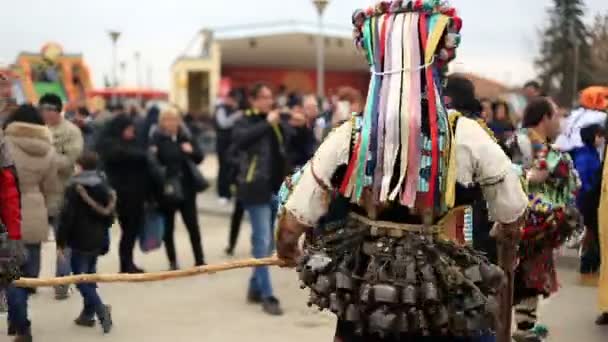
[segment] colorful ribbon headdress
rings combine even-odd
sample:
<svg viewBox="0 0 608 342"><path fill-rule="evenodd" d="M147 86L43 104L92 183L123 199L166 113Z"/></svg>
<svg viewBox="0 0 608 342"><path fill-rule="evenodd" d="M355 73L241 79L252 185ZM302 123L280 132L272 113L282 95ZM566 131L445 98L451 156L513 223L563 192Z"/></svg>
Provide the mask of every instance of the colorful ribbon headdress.
<svg viewBox="0 0 608 342"><path fill-rule="evenodd" d="M442 70L455 56L455 50L460 41L461 20L446 2L437 0L398 1L384 1L372 8L356 11L352 17L355 28L355 44L364 51L370 66L371 76L367 99L360 129L341 190L343 194L356 202L360 199L364 188L371 187L374 198L378 203L398 201L405 206L422 212L429 211L434 215L445 211L453 203L447 203L445 198L451 141L447 111L440 97Z"/></svg>

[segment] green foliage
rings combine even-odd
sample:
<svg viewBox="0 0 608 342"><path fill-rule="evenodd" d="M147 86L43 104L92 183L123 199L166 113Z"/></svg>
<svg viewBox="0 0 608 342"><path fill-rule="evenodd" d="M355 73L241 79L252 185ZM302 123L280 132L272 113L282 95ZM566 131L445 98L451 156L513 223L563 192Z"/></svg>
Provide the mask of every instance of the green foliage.
<svg viewBox="0 0 608 342"><path fill-rule="evenodd" d="M548 25L542 30L540 53L535 63L540 73L540 78L547 93L555 98L560 105L566 106L571 105L579 90L593 83L593 67L590 43L591 37L584 21L585 9L584 0L553 0L553 6L548 11ZM576 78L577 84L573 85Z"/></svg>

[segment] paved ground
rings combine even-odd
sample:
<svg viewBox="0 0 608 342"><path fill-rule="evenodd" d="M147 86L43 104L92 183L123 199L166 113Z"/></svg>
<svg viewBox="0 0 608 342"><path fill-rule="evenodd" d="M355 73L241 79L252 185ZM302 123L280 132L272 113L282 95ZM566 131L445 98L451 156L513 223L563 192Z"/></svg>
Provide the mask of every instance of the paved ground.
<svg viewBox="0 0 608 342"><path fill-rule="evenodd" d="M79 312L81 303L77 292L66 302L54 302L51 289L43 289L29 302L36 341L49 342L89 342L102 341L125 342L143 341L148 342L180 342L215 341L236 342L261 340L262 333L266 342L291 341L295 342L330 341L334 324L332 317L305 308L305 293L298 288L294 271L273 269L273 277L275 290L282 301L286 312L285 316L278 318L269 317L261 313L260 307L245 304L245 291L250 270L241 270L215 275L162 283L127 285L101 285L100 291L105 301L113 306L115 329L109 336L102 336L99 329L85 329L74 326L72 320ZM559 271L564 286L561 292L543 305L542 312L543 322L550 326L552 335L549 342L598 342L607 341L608 329L603 330L594 326L593 321L596 315L596 289L577 287L573 262L567 257ZM227 236L227 217L223 214L228 210L217 207L210 194L201 197L201 221L207 262L214 263L228 260L223 254ZM137 254L136 261L148 271L159 271L167 268L164 252L160 251L146 255ZM190 267L193 262L186 233L180 222L177 232L177 244L182 267ZM118 271L117 253L115 249L101 261L100 271L106 273ZM54 245L50 243L45 246L43 254L44 264L43 275L50 275L53 269ZM248 257L248 245L249 229L248 224L244 224L243 233L236 258ZM4 319L0 319L0 341L9 341L4 334L6 330Z"/></svg>

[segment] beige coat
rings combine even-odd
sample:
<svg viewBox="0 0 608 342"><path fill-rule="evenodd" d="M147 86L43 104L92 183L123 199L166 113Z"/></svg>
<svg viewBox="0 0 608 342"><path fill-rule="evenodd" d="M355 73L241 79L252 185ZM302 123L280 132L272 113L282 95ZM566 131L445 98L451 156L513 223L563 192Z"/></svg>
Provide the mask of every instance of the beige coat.
<svg viewBox="0 0 608 342"><path fill-rule="evenodd" d="M49 229L48 217L58 213L62 187L58 176L57 165L57 156L52 143L51 133L47 127L19 122L13 122L5 129L5 138L10 152L14 160L18 176L21 195L22 217L22 235L24 243L39 243L47 240Z"/></svg>
<svg viewBox="0 0 608 342"><path fill-rule="evenodd" d="M59 176L64 187L65 187L73 174L76 161L80 156L83 150L84 143L82 134L79 128L69 121L63 118L58 125L49 127L52 137L53 144L58 155L57 159Z"/></svg>

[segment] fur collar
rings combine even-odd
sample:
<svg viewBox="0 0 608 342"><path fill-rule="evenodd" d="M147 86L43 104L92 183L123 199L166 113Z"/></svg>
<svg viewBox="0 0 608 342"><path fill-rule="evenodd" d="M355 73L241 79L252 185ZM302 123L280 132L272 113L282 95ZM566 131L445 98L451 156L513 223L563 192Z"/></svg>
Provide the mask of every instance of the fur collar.
<svg viewBox="0 0 608 342"><path fill-rule="evenodd" d="M31 138L51 143L52 141L52 136L50 130L45 126L39 125L20 122L13 122L6 127L5 131L5 135L14 137L23 138Z"/></svg>

